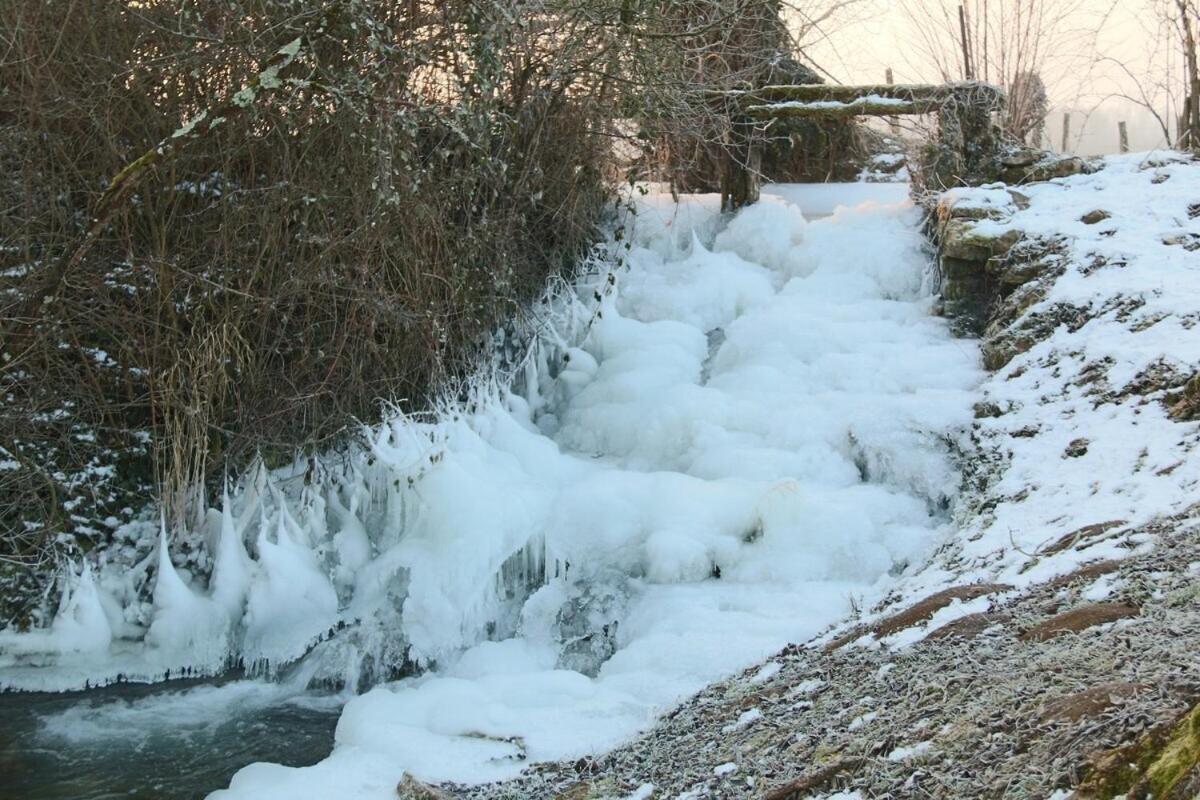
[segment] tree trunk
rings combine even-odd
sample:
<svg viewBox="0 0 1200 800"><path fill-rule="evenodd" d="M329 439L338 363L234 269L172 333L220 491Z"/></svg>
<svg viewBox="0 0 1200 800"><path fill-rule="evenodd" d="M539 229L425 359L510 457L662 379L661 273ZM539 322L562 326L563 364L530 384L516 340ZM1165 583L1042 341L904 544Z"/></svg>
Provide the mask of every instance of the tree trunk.
<svg viewBox="0 0 1200 800"><path fill-rule="evenodd" d="M760 169L761 153L755 141L753 131L742 134L734 134L741 140L729 148L723 155L724 162L721 177L721 203L722 211L734 211L758 201L760 194Z"/></svg>
<svg viewBox="0 0 1200 800"><path fill-rule="evenodd" d="M1180 133L1180 145L1194 150L1200 150L1200 70L1197 59L1197 46L1192 17L1192 3L1187 0L1176 0L1182 29L1187 75L1187 97L1185 101L1184 126Z"/></svg>

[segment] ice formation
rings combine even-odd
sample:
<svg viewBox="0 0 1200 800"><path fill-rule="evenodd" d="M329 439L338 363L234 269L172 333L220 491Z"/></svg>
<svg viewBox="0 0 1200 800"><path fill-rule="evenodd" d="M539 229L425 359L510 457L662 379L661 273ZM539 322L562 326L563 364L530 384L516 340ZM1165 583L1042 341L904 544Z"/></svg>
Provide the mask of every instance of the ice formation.
<svg viewBox="0 0 1200 800"><path fill-rule="evenodd" d="M82 570L47 631L0 635L0 684L26 688L66 688L122 676L149 680L182 670L211 674L238 662L273 677L303 663L306 676L363 690L345 706L332 756L303 770L258 763L241 771L220 798L389 798L404 771L429 780L483 781L513 775L531 760L571 757L617 744L686 695L844 617L854 599L869 602L940 543L958 479L945 442L969 426L979 372L974 344L954 338L930 311L927 256L911 205L867 203L806 222L802 190L792 189L725 219L713 197L643 197L619 267L611 257L545 304L547 323L515 378L483 382L468 403L448 404L429 420L393 415L364 434L362 445L284 471L251 473L195 535L205 558L181 564L165 532L136 565L109 563Z"/></svg>

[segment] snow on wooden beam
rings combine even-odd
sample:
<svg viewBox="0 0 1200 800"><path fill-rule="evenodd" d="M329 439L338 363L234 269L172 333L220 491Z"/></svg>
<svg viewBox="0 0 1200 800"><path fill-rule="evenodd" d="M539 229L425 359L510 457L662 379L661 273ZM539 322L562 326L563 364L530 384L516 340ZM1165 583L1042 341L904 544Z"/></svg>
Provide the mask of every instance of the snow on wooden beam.
<svg viewBox="0 0 1200 800"><path fill-rule="evenodd" d="M790 101L749 105L744 110L749 117L758 118L806 117L839 118L861 116L884 116L931 113L939 110L945 101L932 99L912 100L872 96L861 97L845 102L828 100L810 101Z"/></svg>
<svg viewBox="0 0 1200 800"><path fill-rule="evenodd" d="M747 100L759 104L772 101L829 102L850 103L865 98L878 98L920 102L944 102L952 98L964 96L976 97L998 104L1004 97L1002 90L992 85L980 82L965 82L944 84L887 84L848 86L819 84L769 85L747 92L745 96Z"/></svg>

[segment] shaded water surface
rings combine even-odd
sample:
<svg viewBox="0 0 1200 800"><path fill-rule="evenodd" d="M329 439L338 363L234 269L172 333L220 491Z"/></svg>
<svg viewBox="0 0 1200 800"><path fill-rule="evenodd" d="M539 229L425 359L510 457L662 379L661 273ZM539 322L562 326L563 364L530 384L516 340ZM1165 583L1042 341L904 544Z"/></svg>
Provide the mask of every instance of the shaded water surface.
<svg viewBox="0 0 1200 800"><path fill-rule="evenodd" d="M66 694L34 693L0 694L0 800L150 800L193 800L226 785L239 768L261 760L296 766L314 763L329 755L342 698L301 692L279 684L240 680L221 683L181 681L152 685L123 685Z"/></svg>

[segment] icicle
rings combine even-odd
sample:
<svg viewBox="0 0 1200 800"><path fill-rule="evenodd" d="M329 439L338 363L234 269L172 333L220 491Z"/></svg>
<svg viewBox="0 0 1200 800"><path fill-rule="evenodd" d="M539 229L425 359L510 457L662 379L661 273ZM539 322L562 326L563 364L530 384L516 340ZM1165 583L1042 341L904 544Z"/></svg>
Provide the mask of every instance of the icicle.
<svg viewBox="0 0 1200 800"><path fill-rule="evenodd" d="M260 531L257 543L261 576L251 584L246 606L244 655L248 664L269 664L276 669L303 655L314 641L336 625L338 605L336 592L318 563L314 552L287 530L290 518L286 513L280 513L276 528L276 544L268 541L265 523Z"/></svg>
<svg viewBox="0 0 1200 800"><path fill-rule="evenodd" d="M191 596L191 589L183 581L178 574L169 556L168 539L164 520L160 529L156 581L153 595L156 608L160 606L162 601L169 602L175 598L186 594Z"/></svg>
<svg viewBox="0 0 1200 800"><path fill-rule="evenodd" d="M194 592L180 577L170 558L165 520L160 527L156 580L153 594L154 616L145 641L153 646L174 653L191 664L211 669L223 661L227 647L226 632L229 624L223 614L218 614L211 600Z"/></svg>
<svg viewBox="0 0 1200 800"><path fill-rule="evenodd" d="M335 582L344 587L353 586L356 572L369 561L371 548L367 532L358 515L359 493L356 486L342 482L342 486L347 489L349 496L349 506L344 506L340 501L337 488L330 492L330 502L339 518L340 530L332 537L338 556L338 565L335 572Z"/></svg>
<svg viewBox="0 0 1200 800"><path fill-rule="evenodd" d="M280 490L276 486L271 485L271 492L276 505L276 511L279 519L276 538L278 543L283 544L285 538L306 551L312 549L312 541L308 538L308 533L292 516L285 498Z"/></svg>
<svg viewBox="0 0 1200 800"><path fill-rule="evenodd" d="M377 546L380 551L384 551L396 544L402 536L406 526L407 507L405 494L408 489L401 478L395 478L385 482L386 500L384 519L381 529L378 533Z"/></svg>
<svg viewBox="0 0 1200 800"><path fill-rule="evenodd" d="M75 588L61 606L53 625L53 631L61 650L91 652L108 649L112 636L111 626L103 607L90 565L85 559Z"/></svg>
<svg viewBox="0 0 1200 800"><path fill-rule="evenodd" d="M263 508L263 499L268 483L268 474L260 458L256 458L253 464L242 482L245 488L241 496L242 507L237 521L239 530L245 531L249 525L253 514L257 511L261 512Z"/></svg>
<svg viewBox="0 0 1200 800"><path fill-rule="evenodd" d="M246 550L243 535L234 521L227 481L223 490L220 531L216 549L212 581L212 596L215 602L227 612L232 620L240 619L243 611L245 597L252 579L253 565Z"/></svg>
<svg viewBox="0 0 1200 800"><path fill-rule="evenodd" d="M538 359L536 355L527 359L525 365L525 399L530 410L530 417L535 416L544 403L540 390L538 367Z"/></svg>
<svg viewBox="0 0 1200 800"><path fill-rule="evenodd" d="M321 493L313 492L304 507L303 515L304 519L304 528L310 542L321 542L328 539L329 533L325 497Z"/></svg>

